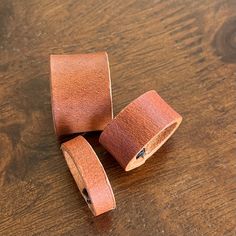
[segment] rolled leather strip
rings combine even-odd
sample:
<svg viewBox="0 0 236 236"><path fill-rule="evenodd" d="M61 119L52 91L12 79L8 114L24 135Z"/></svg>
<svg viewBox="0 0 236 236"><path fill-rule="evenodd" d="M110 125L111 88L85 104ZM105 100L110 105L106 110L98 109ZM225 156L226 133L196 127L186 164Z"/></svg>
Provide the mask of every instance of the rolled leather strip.
<svg viewBox="0 0 236 236"><path fill-rule="evenodd" d="M106 125L110 122L113 117L112 104L110 75L108 57L106 52L100 52L102 53L70 55L51 55L50 59L51 73L51 96L52 110L54 122L54 127L57 135L59 136L67 134L91 131L103 130Z"/></svg>
<svg viewBox="0 0 236 236"><path fill-rule="evenodd" d="M176 130L182 121L182 117L167 104L157 93L157 92L153 90L145 93L132 102L119 113L104 130L101 134L99 140L102 145L111 153L125 170L128 171L140 166L164 144Z"/></svg>
<svg viewBox="0 0 236 236"><path fill-rule="evenodd" d="M115 208L116 206L115 200L111 186L103 167L94 151L88 142L81 135L75 138L62 144L61 148L69 168L80 191L92 212L96 216L106 212Z"/></svg>

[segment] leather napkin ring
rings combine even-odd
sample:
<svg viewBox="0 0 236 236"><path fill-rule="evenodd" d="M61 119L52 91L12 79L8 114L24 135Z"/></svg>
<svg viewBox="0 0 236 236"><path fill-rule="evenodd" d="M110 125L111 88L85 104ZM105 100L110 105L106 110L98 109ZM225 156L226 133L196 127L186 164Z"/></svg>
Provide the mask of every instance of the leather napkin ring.
<svg viewBox="0 0 236 236"><path fill-rule="evenodd" d="M116 159L125 170L128 171L140 166L164 144L176 130L182 121L182 117L175 111L154 91L150 91L145 93L132 102L121 111L104 130L101 134L99 141Z"/></svg>
<svg viewBox="0 0 236 236"><path fill-rule="evenodd" d="M75 138L62 144L61 148L69 168L80 191L92 212L96 216L106 212L115 208L116 206L115 200L111 186L103 167L94 151L88 142L81 135Z"/></svg>
<svg viewBox="0 0 236 236"><path fill-rule="evenodd" d="M110 122L113 117L112 104L110 75L108 57L107 53L101 52L102 53L70 55L51 55L50 59L51 73L51 95L52 111L55 131L58 136L69 134L82 132L103 130L106 125Z"/></svg>

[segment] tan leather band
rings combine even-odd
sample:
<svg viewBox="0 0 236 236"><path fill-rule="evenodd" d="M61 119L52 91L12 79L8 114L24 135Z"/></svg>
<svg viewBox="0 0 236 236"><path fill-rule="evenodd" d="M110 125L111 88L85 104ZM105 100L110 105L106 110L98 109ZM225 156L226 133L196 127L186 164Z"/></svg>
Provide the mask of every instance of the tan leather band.
<svg viewBox="0 0 236 236"><path fill-rule="evenodd" d="M104 52L100 52L102 53L70 55L51 55L50 59L51 71L51 100L55 131L58 136L67 134L91 131L103 130L106 125L110 122L113 117L111 91L111 85L109 68L108 55Z"/></svg>
<svg viewBox="0 0 236 236"><path fill-rule="evenodd" d="M182 121L182 117L175 111L154 91L149 91L142 95L132 102L119 113L104 130L101 135L99 140L102 145L113 155L123 168L127 171L131 170L141 165L162 146L175 131Z"/></svg>
<svg viewBox="0 0 236 236"><path fill-rule="evenodd" d="M111 186L103 167L94 151L88 142L81 135L75 138L62 144L61 147L67 163L71 172L80 191L92 212L96 216L106 212L115 208L116 206L115 200Z"/></svg>

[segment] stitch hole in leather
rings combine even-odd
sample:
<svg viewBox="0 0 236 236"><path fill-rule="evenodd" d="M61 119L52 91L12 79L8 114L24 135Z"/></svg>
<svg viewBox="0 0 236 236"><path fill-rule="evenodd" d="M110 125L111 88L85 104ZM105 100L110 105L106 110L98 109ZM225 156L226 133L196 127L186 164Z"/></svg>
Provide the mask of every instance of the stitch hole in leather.
<svg viewBox="0 0 236 236"><path fill-rule="evenodd" d="M88 204L91 204L92 203L86 188L85 187L82 191L83 196Z"/></svg>
<svg viewBox="0 0 236 236"><path fill-rule="evenodd" d="M136 155L136 159L143 158L144 158L145 152L145 148L144 148Z"/></svg>

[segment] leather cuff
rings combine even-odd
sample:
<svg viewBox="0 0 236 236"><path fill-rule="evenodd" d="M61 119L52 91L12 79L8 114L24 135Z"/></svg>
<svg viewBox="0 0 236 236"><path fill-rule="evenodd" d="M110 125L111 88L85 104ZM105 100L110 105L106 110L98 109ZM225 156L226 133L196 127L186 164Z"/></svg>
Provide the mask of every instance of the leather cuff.
<svg viewBox="0 0 236 236"><path fill-rule="evenodd" d="M113 116L112 105L111 86L108 56L106 52L100 52L102 53L70 55L51 55L50 59L51 73L51 97L52 111L55 131L58 136L75 133L103 130L106 125L112 120Z"/></svg>
<svg viewBox="0 0 236 236"><path fill-rule="evenodd" d="M69 168L80 191L92 212L96 216L106 212L115 208L116 206L114 195L109 181L103 167L94 151L88 142L81 135L75 138L60 145Z"/></svg>
<svg viewBox="0 0 236 236"><path fill-rule="evenodd" d="M142 95L132 102L119 113L104 130L101 134L99 141L115 158L126 171L128 171L140 166L162 146L166 142L179 126L183 118L167 104L156 92L152 90Z"/></svg>

